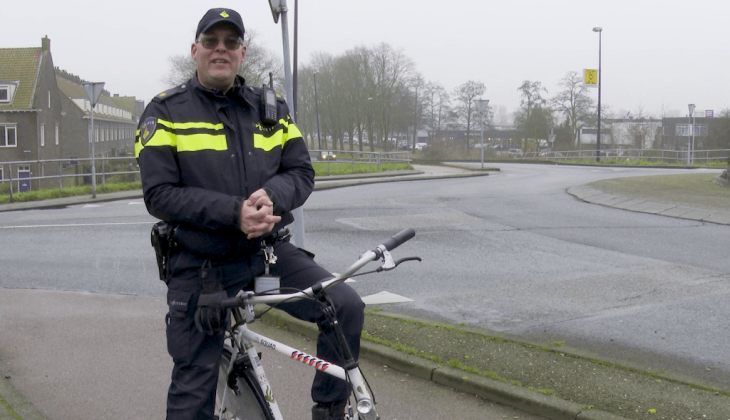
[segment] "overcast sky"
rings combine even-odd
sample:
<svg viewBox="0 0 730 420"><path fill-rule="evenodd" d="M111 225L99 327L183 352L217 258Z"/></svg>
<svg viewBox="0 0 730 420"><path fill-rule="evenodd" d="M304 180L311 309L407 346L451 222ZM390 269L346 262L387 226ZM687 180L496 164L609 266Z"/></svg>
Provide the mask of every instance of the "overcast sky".
<svg viewBox="0 0 730 420"><path fill-rule="evenodd" d="M498 2L481 0L307 0L299 2L299 63L308 63L313 52L323 51L336 55L356 46L372 46L384 42L404 51L427 81L439 82L449 91L469 80L484 82L492 109L504 105L510 113L519 106L518 86L525 80L540 81L551 96L558 91L557 82L568 72L598 67L599 36L591 28L602 26L602 102L617 114L628 112L662 117L662 113L687 115L687 104L694 103L698 109L719 110L730 107L730 84L726 75L730 66L730 0L693 1L615 0L594 1L560 0L506 0ZM49 36L55 65L90 81L104 81L109 92L134 96L147 101L165 88L161 80L169 70L168 56L188 54L198 21L210 7L230 7L240 12L247 29L255 29L261 42L272 51L282 52L281 26L274 24L267 0L210 1L106 0L22 1L4 0L1 7L0 47L40 47L42 36ZM291 37L293 33L294 0L288 0Z"/></svg>

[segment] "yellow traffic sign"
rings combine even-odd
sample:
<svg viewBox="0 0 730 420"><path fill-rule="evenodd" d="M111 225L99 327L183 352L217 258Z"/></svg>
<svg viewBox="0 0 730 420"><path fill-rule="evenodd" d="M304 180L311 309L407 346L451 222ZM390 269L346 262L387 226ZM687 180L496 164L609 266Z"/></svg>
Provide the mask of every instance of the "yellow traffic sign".
<svg viewBox="0 0 730 420"><path fill-rule="evenodd" d="M588 87L597 87L598 83L598 70L594 69L584 69L584 84Z"/></svg>

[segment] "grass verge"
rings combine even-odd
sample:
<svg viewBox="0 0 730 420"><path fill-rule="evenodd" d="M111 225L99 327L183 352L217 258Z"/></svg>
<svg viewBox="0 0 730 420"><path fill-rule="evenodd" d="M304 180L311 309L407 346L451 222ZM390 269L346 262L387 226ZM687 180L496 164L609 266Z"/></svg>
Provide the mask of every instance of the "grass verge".
<svg viewBox="0 0 730 420"><path fill-rule="evenodd" d="M88 186L68 187L63 189L63 195L59 189L45 189L13 194L13 202L23 202L38 201L56 198L76 196L87 195L92 195L92 188L89 184ZM141 189L141 183L137 182L131 182L127 183L106 183L103 189L101 185L97 185L97 193L107 193ZM0 195L0 204L7 204L11 202L9 194Z"/></svg>
<svg viewBox="0 0 730 420"><path fill-rule="evenodd" d="M719 185L713 181L717 174L700 173L702 174L660 175L608 179L588 184L593 188L611 194L633 198L644 198L652 201L676 204L691 207L698 207L722 211L730 211L730 188Z"/></svg>

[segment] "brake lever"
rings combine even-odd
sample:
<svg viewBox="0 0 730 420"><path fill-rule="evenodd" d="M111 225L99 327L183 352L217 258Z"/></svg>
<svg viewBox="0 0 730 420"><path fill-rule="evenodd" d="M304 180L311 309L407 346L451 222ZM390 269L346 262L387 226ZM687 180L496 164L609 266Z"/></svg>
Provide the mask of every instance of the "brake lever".
<svg viewBox="0 0 730 420"><path fill-rule="evenodd" d="M407 261L422 261L421 257L416 256L412 257L406 257L401 259L394 262L392 260L392 256L390 260L392 264L392 266L388 266L387 268L385 264L383 266L379 267L375 270L376 272L389 271L395 268L400 264Z"/></svg>

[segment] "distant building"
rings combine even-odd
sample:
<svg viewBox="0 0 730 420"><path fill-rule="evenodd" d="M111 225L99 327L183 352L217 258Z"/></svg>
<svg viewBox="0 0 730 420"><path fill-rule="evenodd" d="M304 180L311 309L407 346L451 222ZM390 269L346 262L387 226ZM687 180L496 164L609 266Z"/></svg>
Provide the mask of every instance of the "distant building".
<svg viewBox="0 0 730 420"><path fill-rule="evenodd" d="M58 186L58 180L29 182L28 178L57 175L61 173L78 173L78 159L90 157L90 105L82 85L84 80L54 68L49 38L43 37L40 48L0 48L0 180L14 179L13 190L21 192L48 186ZM95 156L125 156L133 150L135 129L144 104L133 97L111 97L108 92L103 92L94 110L95 133L96 137ZM61 158L64 162L42 162Z"/></svg>
<svg viewBox="0 0 730 420"><path fill-rule="evenodd" d="M655 143L661 139L662 120L658 119L636 118L626 118L622 119L610 119L602 120L601 125L601 149L647 149L654 148ZM584 127L579 132L574 144L578 147L589 144L596 145L598 131L597 127Z"/></svg>

